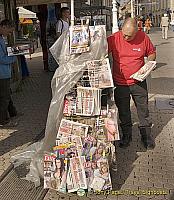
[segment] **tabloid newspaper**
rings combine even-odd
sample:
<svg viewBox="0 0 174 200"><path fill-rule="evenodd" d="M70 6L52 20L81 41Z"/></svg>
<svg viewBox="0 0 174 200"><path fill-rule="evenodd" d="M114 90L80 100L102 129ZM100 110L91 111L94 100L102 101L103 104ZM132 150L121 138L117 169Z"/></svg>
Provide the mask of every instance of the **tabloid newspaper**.
<svg viewBox="0 0 174 200"><path fill-rule="evenodd" d="M28 44L24 44L26 45L18 45L17 47L17 45L13 47L7 47L7 50L8 56L21 55L30 54L30 45Z"/></svg>
<svg viewBox="0 0 174 200"><path fill-rule="evenodd" d="M76 157L70 158L70 167L69 167L67 186L68 192L74 192L80 189L87 189L87 184L85 172L84 166L82 161L83 157L82 156L80 157Z"/></svg>
<svg viewBox="0 0 174 200"><path fill-rule="evenodd" d="M98 115L100 114L101 106L101 90L96 88L84 87L77 87L77 94L76 111L76 115L82 115L89 116Z"/></svg>
<svg viewBox="0 0 174 200"><path fill-rule="evenodd" d="M106 59L100 60L94 60L86 62L87 68L88 68L88 72L89 80L91 87L98 88L107 88L114 87L111 71L109 60L107 57Z"/></svg>
<svg viewBox="0 0 174 200"><path fill-rule="evenodd" d="M146 78L150 73L156 66L156 61L149 61L141 68L135 73L130 76L130 78L132 78L142 82L142 81L146 79Z"/></svg>
<svg viewBox="0 0 174 200"><path fill-rule="evenodd" d="M76 54L85 52L89 51L90 39L89 34L90 36L89 31L89 26L87 25L77 25L75 26L71 26L70 29L70 54Z"/></svg>
<svg viewBox="0 0 174 200"><path fill-rule="evenodd" d="M76 122L75 122L71 120L62 119L60 125L57 135L57 138L61 138L63 136L65 137L70 135L70 134L74 135L72 134L83 137L87 135L88 129L88 125Z"/></svg>
<svg viewBox="0 0 174 200"><path fill-rule="evenodd" d="M64 192L66 192L67 173L67 159L65 158L61 158L57 157L54 155L49 154L45 154L44 157L44 188L48 188L53 189L57 191Z"/></svg>

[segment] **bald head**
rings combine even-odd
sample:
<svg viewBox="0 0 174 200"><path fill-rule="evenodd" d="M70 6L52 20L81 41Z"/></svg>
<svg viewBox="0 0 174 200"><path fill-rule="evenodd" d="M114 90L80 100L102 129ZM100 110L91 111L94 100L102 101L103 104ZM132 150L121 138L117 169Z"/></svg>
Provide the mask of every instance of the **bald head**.
<svg viewBox="0 0 174 200"><path fill-rule="evenodd" d="M137 22L136 19L132 18L127 18L124 23L122 29L123 36L126 41L130 41L133 40L138 30Z"/></svg>

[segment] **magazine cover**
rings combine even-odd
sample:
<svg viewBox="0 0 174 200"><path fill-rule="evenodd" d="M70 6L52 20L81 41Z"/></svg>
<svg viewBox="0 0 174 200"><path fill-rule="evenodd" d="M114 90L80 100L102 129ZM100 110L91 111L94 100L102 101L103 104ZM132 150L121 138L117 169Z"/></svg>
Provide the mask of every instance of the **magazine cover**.
<svg viewBox="0 0 174 200"><path fill-rule="evenodd" d="M119 132L118 128L117 119L117 114L115 109L109 109L107 115L108 116L104 119L104 123L106 131L107 141L111 141L120 140Z"/></svg>
<svg viewBox="0 0 174 200"><path fill-rule="evenodd" d="M81 53L89 51L90 40L89 27L88 25L79 25L75 26L71 26L70 29L70 54L74 54Z"/></svg>
<svg viewBox="0 0 174 200"><path fill-rule="evenodd" d="M66 192L66 188L67 170L67 160L62 158L59 158L48 154L44 156L44 188L48 188L56 190L62 192Z"/></svg>
<svg viewBox="0 0 174 200"><path fill-rule="evenodd" d="M78 190L79 189L87 189L87 185L85 171L82 159L82 157L73 157L75 158L70 158L70 166L68 176L67 186L68 192L74 192Z"/></svg>
<svg viewBox="0 0 174 200"><path fill-rule="evenodd" d="M142 82L142 81L146 79L146 78L150 73L156 66L156 61L148 61L142 68L132 75L129 77L135 79Z"/></svg>
<svg viewBox="0 0 174 200"><path fill-rule="evenodd" d="M89 80L91 87L100 88L107 88L114 87L111 71L109 60L107 57L106 59L100 60L94 60L86 62L87 68L88 68L88 72Z"/></svg>
<svg viewBox="0 0 174 200"><path fill-rule="evenodd" d="M68 116L73 115L76 113L76 93L77 92L73 91L69 93L65 96L64 103L64 109L63 114Z"/></svg>
<svg viewBox="0 0 174 200"><path fill-rule="evenodd" d="M30 45L28 44L24 45L20 45L12 47L7 47L7 50L8 56L21 55L30 54Z"/></svg>
<svg viewBox="0 0 174 200"><path fill-rule="evenodd" d="M95 191L107 190L111 190L112 188L111 178L110 176L108 160L106 158L102 158L96 161L91 162L92 173L90 174L92 175L90 181L89 188L93 189Z"/></svg>

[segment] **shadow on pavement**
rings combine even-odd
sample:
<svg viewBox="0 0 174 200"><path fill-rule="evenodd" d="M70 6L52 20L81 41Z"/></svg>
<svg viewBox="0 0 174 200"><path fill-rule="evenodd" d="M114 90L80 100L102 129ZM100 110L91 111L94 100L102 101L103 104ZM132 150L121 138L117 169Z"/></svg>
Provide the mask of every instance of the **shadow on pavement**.
<svg viewBox="0 0 174 200"><path fill-rule="evenodd" d="M126 187L129 189L128 185L131 188L137 189L137 182L143 180L141 180L143 176L144 174L148 174L148 164L146 164L144 168L145 172L145 173L141 175L142 177L139 177L136 175L137 169L141 168L140 164L140 159L138 160L139 157L141 157L141 153L146 152L147 152L146 156L150 156L148 152L152 152L153 154L153 150L151 151L145 149L141 143L141 137L139 133L138 126L136 123L133 127L133 140L131 144L128 148L124 149L119 148L117 143L116 150L117 161L118 165L117 168L117 172L111 171L111 175L113 184L113 190L118 190L122 189ZM152 129L152 133L154 140L161 133L166 125L172 120L173 116L173 111L172 111L168 114L155 108L154 100L150 100L149 105L150 117L154 125ZM158 95L169 95L174 94L173 90L174 91L174 78L171 78L162 77L158 78L154 78L150 80L150 83L149 94L153 94L153 96ZM134 106L131 107L132 115L133 122L138 121L137 118L136 110ZM160 144L158 144L156 139L156 145L157 149L161 149ZM165 63L161 63L161 67L165 65ZM142 171L138 171L138 174L141 174ZM145 177L143 178L147 178L149 177Z"/></svg>
<svg viewBox="0 0 174 200"><path fill-rule="evenodd" d="M167 63L157 63L156 66L157 67L153 70L155 71L157 69L167 65Z"/></svg>

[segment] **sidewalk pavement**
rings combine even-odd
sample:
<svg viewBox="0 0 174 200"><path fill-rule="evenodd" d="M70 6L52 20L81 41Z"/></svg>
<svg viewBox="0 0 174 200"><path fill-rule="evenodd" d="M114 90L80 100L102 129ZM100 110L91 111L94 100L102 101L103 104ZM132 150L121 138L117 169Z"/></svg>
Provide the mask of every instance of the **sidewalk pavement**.
<svg viewBox="0 0 174 200"><path fill-rule="evenodd" d="M54 199L75 200L81 199L88 200L93 199L138 200L162 200L169 199L168 193L174 189L174 130L174 110L159 110L155 108L154 99L156 97L174 97L174 48L174 33L169 32L169 40L161 40L161 32L155 31L149 35L157 48L157 67L148 78L149 94L149 106L151 118L154 125L152 132L156 142L156 146L154 150L145 150L140 142L140 138L138 130L136 110L134 105L132 105L132 116L134 124L133 131L133 140L131 146L126 149L117 148L118 172L112 172L113 189L114 191L121 190L119 195L89 195L83 198L72 194L64 195L51 190L47 194L43 200L56 200ZM50 84L51 74L49 73L43 72L42 67L41 57L36 57L27 63L29 63L31 74L29 78L23 81L21 88L21 90L13 95L15 102L19 111L24 112L24 116L20 118L19 125L14 129L6 129L0 130L0 150L1 154L0 161L0 174L9 166L9 158L26 147L45 126L50 99ZM153 191L164 191L165 195L144 195L148 190ZM135 191L143 192L144 189L144 193L136 196Z"/></svg>

